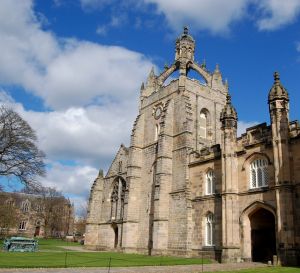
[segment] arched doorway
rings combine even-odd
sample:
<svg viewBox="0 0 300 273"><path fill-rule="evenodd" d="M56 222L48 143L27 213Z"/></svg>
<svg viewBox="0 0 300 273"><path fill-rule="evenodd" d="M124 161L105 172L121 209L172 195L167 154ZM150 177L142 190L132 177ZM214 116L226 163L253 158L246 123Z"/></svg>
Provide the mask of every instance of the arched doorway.
<svg viewBox="0 0 300 273"><path fill-rule="evenodd" d="M252 261L257 262L265 262L272 261L273 257L276 253L276 247L275 224L275 217L270 211L263 208L258 208L260 209L256 210L251 214L249 216L251 231L251 251Z"/></svg>
<svg viewBox="0 0 300 273"><path fill-rule="evenodd" d="M36 224L34 236L35 237L40 235L40 231L41 225L40 221L37 221Z"/></svg>

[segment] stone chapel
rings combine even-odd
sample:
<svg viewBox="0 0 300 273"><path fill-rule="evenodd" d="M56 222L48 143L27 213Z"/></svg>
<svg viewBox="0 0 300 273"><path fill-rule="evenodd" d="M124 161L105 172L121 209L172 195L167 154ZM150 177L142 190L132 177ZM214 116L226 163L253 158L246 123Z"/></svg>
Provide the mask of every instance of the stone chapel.
<svg viewBox="0 0 300 273"><path fill-rule="evenodd" d="M263 123L247 129L241 136L237 138L237 113L231 101L227 83L223 81L218 65L212 73L207 69L205 64L200 65L194 60L195 42L185 27L184 31L176 41L174 62L159 75L151 71L145 84L141 85L139 110L132 129L130 147L121 145L106 175L101 171L91 187L85 242L86 248L102 250L113 250L158 255L173 255L196 256L204 255L221 262L259 261L263 262L274 261L283 264L299 264L300 260L300 127L298 121L289 121L289 94L280 81L279 74L275 71L273 84L268 94L270 125ZM189 78L189 70L197 71L204 80L203 82ZM179 71L179 78L166 81L174 71Z"/></svg>

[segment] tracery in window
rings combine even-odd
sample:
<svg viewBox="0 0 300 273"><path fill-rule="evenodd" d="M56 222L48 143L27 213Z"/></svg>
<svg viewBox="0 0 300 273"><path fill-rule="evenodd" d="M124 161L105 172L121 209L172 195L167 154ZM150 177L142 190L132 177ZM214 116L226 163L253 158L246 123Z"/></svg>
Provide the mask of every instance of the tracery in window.
<svg viewBox="0 0 300 273"><path fill-rule="evenodd" d="M19 230L26 230L26 221L21 221L19 224Z"/></svg>
<svg viewBox="0 0 300 273"><path fill-rule="evenodd" d="M214 239L213 235L214 231L214 215L212 213L208 213L206 217L206 226L205 230L206 234L205 238L206 238L205 244L208 246L213 246L214 244Z"/></svg>
<svg viewBox="0 0 300 273"><path fill-rule="evenodd" d="M41 204L37 204L36 207L36 211L38 212L42 212L43 210L43 208Z"/></svg>
<svg viewBox="0 0 300 273"><path fill-rule="evenodd" d="M10 199L6 201L6 205L9 207L13 207L14 205L14 200Z"/></svg>
<svg viewBox="0 0 300 273"><path fill-rule="evenodd" d="M114 183L114 184L111 196L111 220L119 220L123 219L124 211L124 204L128 202L128 194L126 188L126 183L123 179L119 177Z"/></svg>
<svg viewBox="0 0 300 273"><path fill-rule="evenodd" d="M213 170L209 170L206 174L206 194L209 195L214 194L215 192L215 176Z"/></svg>
<svg viewBox="0 0 300 273"><path fill-rule="evenodd" d="M257 188L264 187L268 185L268 163L266 159L257 159L250 164L250 188Z"/></svg>
<svg viewBox="0 0 300 273"><path fill-rule="evenodd" d="M28 201L24 201L23 203L22 201L21 210L24 212L28 212L29 210L29 202Z"/></svg>

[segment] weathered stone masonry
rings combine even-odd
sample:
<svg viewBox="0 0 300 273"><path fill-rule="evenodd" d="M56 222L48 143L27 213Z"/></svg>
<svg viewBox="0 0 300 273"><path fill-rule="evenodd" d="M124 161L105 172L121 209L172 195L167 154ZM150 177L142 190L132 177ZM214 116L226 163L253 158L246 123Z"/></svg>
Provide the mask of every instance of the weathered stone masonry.
<svg viewBox="0 0 300 273"><path fill-rule="evenodd" d="M130 148L121 146L106 176L100 171L91 189L88 218L86 229L86 247L101 250L115 249L120 251L141 253L197 256L202 254L223 262L232 261L264 261L273 260L273 255L277 255L279 264L299 264L300 239L300 127L297 121L289 122L289 97L279 78L279 74L275 73L275 80L268 97L271 125L261 124L247 129L241 137L237 137L237 113L232 105L227 83L223 81L219 66L211 73L204 64L200 65L194 60L195 42L185 27L183 34L176 41L174 63L169 66L157 77L152 69L146 82L141 85L139 111L132 130ZM188 77L190 70L194 70L203 78L203 82ZM175 71L179 71L179 78L165 84L168 77Z"/></svg>

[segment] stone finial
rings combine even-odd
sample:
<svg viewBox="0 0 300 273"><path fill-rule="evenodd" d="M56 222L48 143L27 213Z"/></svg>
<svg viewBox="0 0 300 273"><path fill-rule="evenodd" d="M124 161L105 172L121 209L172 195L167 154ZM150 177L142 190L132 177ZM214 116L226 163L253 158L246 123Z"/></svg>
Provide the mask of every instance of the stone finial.
<svg viewBox="0 0 300 273"><path fill-rule="evenodd" d="M222 129L227 128L237 128L237 122L238 118L237 117L237 113L231 102L231 97L229 93L227 93L226 98L226 103L224 107L221 112L220 119L220 120L222 124Z"/></svg>
<svg viewBox="0 0 300 273"><path fill-rule="evenodd" d="M281 83L279 74L276 70L276 72L274 72L274 83L269 92L269 96L268 97L269 103L272 101L279 99L279 100L282 99L288 101L289 99L288 93L286 89L285 89Z"/></svg>
<svg viewBox="0 0 300 273"><path fill-rule="evenodd" d="M184 26L184 31L182 32L186 35L187 35L189 31L187 26Z"/></svg>
<svg viewBox="0 0 300 273"><path fill-rule="evenodd" d="M152 78L155 77L154 69L153 65L149 74L148 78Z"/></svg>
<svg viewBox="0 0 300 273"><path fill-rule="evenodd" d="M189 33L188 27L185 26L183 30L183 33L178 37L176 41L175 60L185 64L191 61L195 61L194 60L195 40L193 38Z"/></svg>
<svg viewBox="0 0 300 273"><path fill-rule="evenodd" d="M103 177L104 173L103 175L103 171L104 170L100 169L98 175L98 177Z"/></svg>
<svg viewBox="0 0 300 273"><path fill-rule="evenodd" d="M142 81L141 88L139 89L144 90L145 88L144 81L143 83Z"/></svg>
<svg viewBox="0 0 300 273"><path fill-rule="evenodd" d="M218 63L217 62L214 73L220 73L220 68Z"/></svg>
<svg viewBox="0 0 300 273"><path fill-rule="evenodd" d="M228 93L227 92L226 99L226 104L231 105L231 95Z"/></svg>
<svg viewBox="0 0 300 273"><path fill-rule="evenodd" d="M279 84L280 82L280 77L279 72L275 71L274 74L274 84Z"/></svg>
<svg viewBox="0 0 300 273"><path fill-rule="evenodd" d="M229 87L229 85L227 77L225 80L225 87L228 93Z"/></svg>
<svg viewBox="0 0 300 273"><path fill-rule="evenodd" d="M149 87L154 87L155 85L156 80L156 76L154 72L154 67L152 67L147 79L146 84L147 89Z"/></svg>

